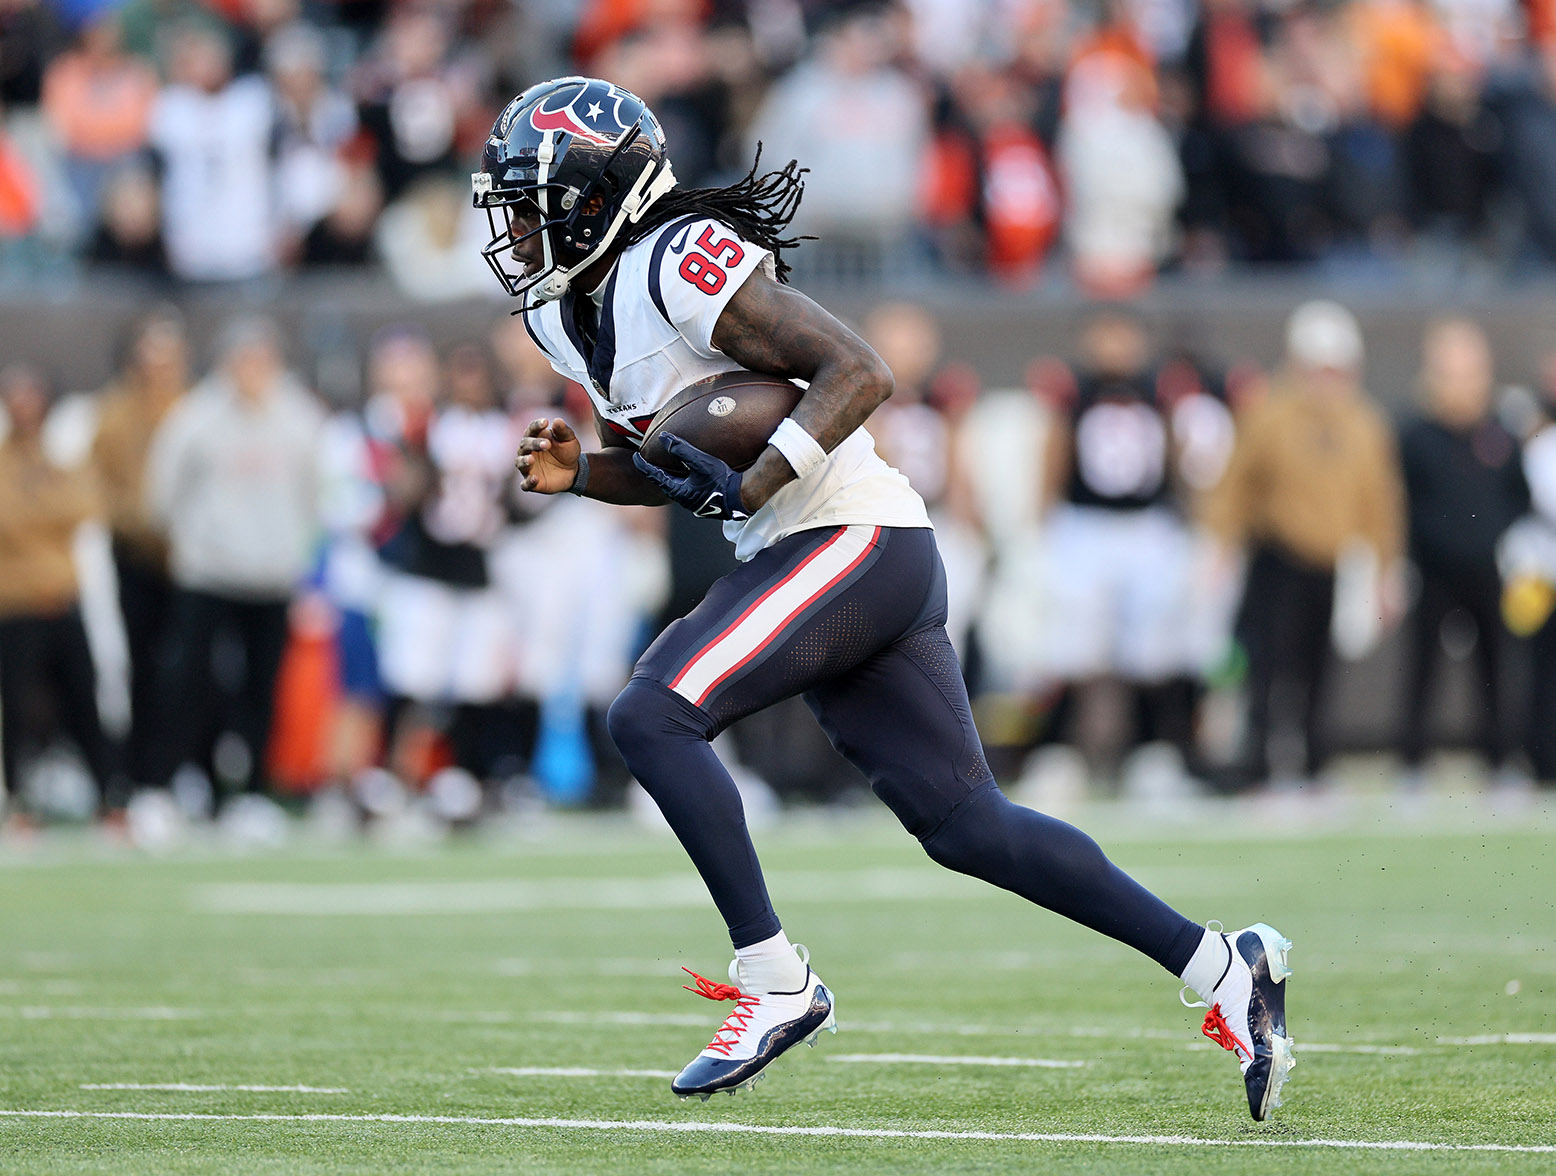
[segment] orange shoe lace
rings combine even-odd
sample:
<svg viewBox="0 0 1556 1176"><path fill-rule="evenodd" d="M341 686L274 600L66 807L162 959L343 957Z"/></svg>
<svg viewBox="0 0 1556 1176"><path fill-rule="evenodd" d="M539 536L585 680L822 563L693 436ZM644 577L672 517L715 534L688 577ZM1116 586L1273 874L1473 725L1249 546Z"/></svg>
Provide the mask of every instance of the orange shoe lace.
<svg viewBox="0 0 1556 1176"><path fill-rule="evenodd" d="M695 979L697 986L682 985L685 989L714 1001L736 1001L737 1007L726 1019L705 1049L721 1053L727 1057L732 1047L737 1044L741 1035L747 1027L756 1007L760 1002L759 995L743 993L735 986L711 981L687 968L682 968Z"/></svg>
<svg viewBox="0 0 1556 1176"><path fill-rule="evenodd" d="M1205 1036L1228 1051L1240 1052L1250 1059L1254 1056L1252 1051L1237 1037L1224 1017L1218 1003L1208 1009L1201 1029Z"/></svg>

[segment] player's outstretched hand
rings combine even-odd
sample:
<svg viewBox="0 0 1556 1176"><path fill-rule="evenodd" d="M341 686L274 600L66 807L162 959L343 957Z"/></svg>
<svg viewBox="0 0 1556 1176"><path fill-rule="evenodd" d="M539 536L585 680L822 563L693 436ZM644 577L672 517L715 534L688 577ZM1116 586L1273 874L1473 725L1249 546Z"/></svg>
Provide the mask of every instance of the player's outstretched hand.
<svg viewBox="0 0 1556 1176"><path fill-rule="evenodd" d="M520 476L522 490L548 494L562 493L571 488L577 476L581 445L575 432L564 420L542 418L530 421L519 443L515 467Z"/></svg>
<svg viewBox="0 0 1556 1176"><path fill-rule="evenodd" d="M690 510L700 518L743 519L749 516L741 500L741 474L720 459L667 432L663 437L666 452L685 465L687 471L683 476L669 472L649 462L639 453L634 454L633 461L636 468L674 502Z"/></svg>

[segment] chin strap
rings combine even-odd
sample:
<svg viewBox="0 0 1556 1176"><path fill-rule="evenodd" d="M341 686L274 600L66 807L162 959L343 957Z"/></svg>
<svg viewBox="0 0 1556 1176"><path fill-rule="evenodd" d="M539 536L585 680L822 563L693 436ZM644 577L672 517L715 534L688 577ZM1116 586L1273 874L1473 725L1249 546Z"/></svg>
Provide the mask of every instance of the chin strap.
<svg viewBox="0 0 1556 1176"><path fill-rule="evenodd" d="M576 276L593 264L609 247L626 224L638 222L659 199L676 185L677 181L669 162L665 161L656 173L653 161L647 164L624 198L622 212L613 221L602 238L584 259L570 269L550 275L533 289L536 301L544 302L559 299L567 292ZM550 247L547 233L542 235L546 261L550 263Z"/></svg>

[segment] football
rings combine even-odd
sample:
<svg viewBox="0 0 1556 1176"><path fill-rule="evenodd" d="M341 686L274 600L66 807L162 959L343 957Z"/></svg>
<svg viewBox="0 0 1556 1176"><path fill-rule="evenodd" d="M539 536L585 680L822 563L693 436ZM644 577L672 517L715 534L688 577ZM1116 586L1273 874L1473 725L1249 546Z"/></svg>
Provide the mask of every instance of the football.
<svg viewBox="0 0 1556 1176"><path fill-rule="evenodd" d="M728 463L735 470L744 471L754 463L768 444L768 438L801 398L804 390L781 377L737 369L698 381L679 392L654 415L640 450L647 461L667 470L680 470L682 465L669 455L663 443L662 435L668 432Z"/></svg>

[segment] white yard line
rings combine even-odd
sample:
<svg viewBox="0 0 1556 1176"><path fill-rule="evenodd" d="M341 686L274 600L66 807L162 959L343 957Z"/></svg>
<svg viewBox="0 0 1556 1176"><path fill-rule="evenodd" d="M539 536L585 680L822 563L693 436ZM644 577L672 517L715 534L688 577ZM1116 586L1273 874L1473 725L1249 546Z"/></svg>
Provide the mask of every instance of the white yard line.
<svg viewBox="0 0 1556 1176"><path fill-rule="evenodd" d="M676 1077L678 1071L647 1069L597 1069L581 1067L531 1067L493 1067L481 1072L520 1077L611 1077L652 1078L659 1079Z"/></svg>
<svg viewBox="0 0 1556 1176"><path fill-rule="evenodd" d="M540 1023L571 1025L584 1024L647 1026L689 1026L710 1025L714 1022L709 1016L695 1013L655 1013L632 1011L577 1012L563 1010L519 1015L503 1014L509 1019ZM457 1020L455 1016L443 1017L439 1020ZM480 1014L483 1019L489 1015Z"/></svg>
<svg viewBox="0 0 1556 1176"><path fill-rule="evenodd" d="M702 908L709 904L706 888L693 872L644 877L535 879L434 880L421 882L349 883L240 882L203 884L192 889L193 908L206 913L302 916L338 916L484 914L540 910L653 910ZM850 902L956 900L984 897L988 888L944 870L884 868L778 872L769 876L769 884L789 902Z"/></svg>
<svg viewBox="0 0 1556 1176"><path fill-rule="evenodd" d="M590 975L606 977L613 976L666 976L679 975L679 964L672 961L642 957L603 957L596 959L555 959L506 958L495 961L492 969L499 975L512 977L533 976L565 976Z"/></svg>
<svg viewBox="0 0 1556 1176"><path fill-rule="evenodd" d="M948 1141L1116 1144L1140 1146L1286 1148L1420 1152L1476 1152L1556 1154L1556 1144L1459 1144L1405 1140L1358 1140L1270 1138L1218 1139L1173 1135L1111 1135L1107 1134L924 1130L822 1126L778 1126L692 1120L674 1121L543 1118L512 1118L402 1114L241 1114L9 1109L0 1109L0 1118L87 1119L157 1122L365 1123L392 1125L437 1125L682 1134L734 1134L794 1137L943 1140Z"/></svg>
<svg viewBox="0 0 1556 1176"><path fill-rule="evenodd" d="M487 1012L439 1013L438 1020L501 1023L521 1020L535 1023L569 1025L597 1024L652 1027L705 1025L710 1023L707 1015L692 1013L659 1013L625 1010L584 1012L571 1010L543 1010L527 1013ZM861 1021L847 1020L840 1025L845 1030L866 1033L888 1033L1010 1037L1015 1036L1056 1037L1075 1036L1070 1032L1047 1032L1031 1027L932 1022ZM1155 1036L1171 1039L1183 1036L1169 1031L1151 1032L1136 1030L1081 1035L1130 1037Z"/></svg>
<svg viewBox="0 0 1556 1176"><path fill-rule="evenodd" d="M372 883L238 882L200 884L189 891L192 908L205 913L292 916L347 916L489 914L529 911L702 909L710 904L705 886L693 872L681 872L642 877L438 880ZM823 902L832 905L854 903L981 900L993 892L984 885L952 872L922 867L874 867L853 869L769 872L768 887L786 903ZM1149 866L1138 871L1150 885L1179 892L1213 892L1224 886L1228 873L1195 867Z"/></svg>
<svg viewBox="0 0 1556 1176"><path fill-rule="evenodd" d="M1556 1033L1541 1033L1525 1032L1488 1035L1457 1037L1438 1037L1438 1044L1467 1046L1486 1045L1556 1045Z"/></svg>
<svg viewBox="0 0 1556 1176"><path fill-rule="evenodd" d="M1363 1044L1307 1042L1298 1040L1294 1044L1295 1053L1299 1056L1309 1053L1325 1053L1393 1056L1417 1056L1422 1052L1421 1048L1391 1044ZM1184 1045L1187 1050L1213 1052L1223 1048L1210 1042L1193 1041Z"/></svg>
<svg viewBox="0 0 1556 1176"><path fill-rule="evenodd" d="M176 1083L98 1083L80 1084L79 1089L101 1091L220 1092L339 1094L352 1093L348 1088L321 1087L305 1085L213 1084Z"/></svg>
<svg viewBox="0 0 1556 1176"><path fill-rule="evenodd" d="M159 1006L147 1007L104 1007L23 1005L19 1006L0 1005L0 1017L17 1017L24 1020L65 1019L84 1020L135 1020L168 1021L198 1018L206 1015L202 1010Z"/></svg>
<svg viewBox="0 0 1556 1176"><path fill-rule="evenodd" d="M971 1066L1047 1068L1067 1069L1085 1066L1085 1061L997 1056L981 1056L892 1053L876 1054L853 1054L827 1055L825 1061L837 1063L956 1065Z"/></svg>
<svg viewBox="0 0 1556 1176"><path fill-rule="evenodd" d="M1086 1065L1085 1061L997 1056L940 1055L900 1053L856 1054L827 1055L824 1060L830 1062L856 1064L910 1064L1071 1069ZM674 1078L678 1071L643 1069L602 1069L579 1067L556 1067L526 1066L522 1067L493 1067L479 1072L525 1077L619 1077Z"/></svg>

